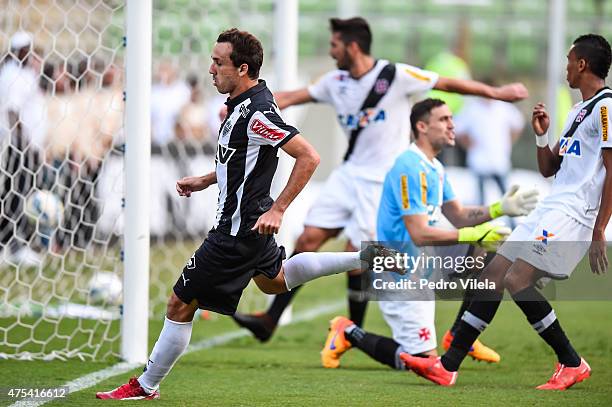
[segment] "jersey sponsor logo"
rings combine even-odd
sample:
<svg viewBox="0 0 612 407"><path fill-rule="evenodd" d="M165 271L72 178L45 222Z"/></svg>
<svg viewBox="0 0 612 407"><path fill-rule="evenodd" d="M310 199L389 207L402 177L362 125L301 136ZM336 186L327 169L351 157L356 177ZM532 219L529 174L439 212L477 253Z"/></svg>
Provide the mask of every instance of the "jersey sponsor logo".
<svg viewBox="0 0 612 407"><path fill-rule="evenodd" d="M608 113L607 106L601 106L600 110L600 114L602 129L602 141L608 141Z"/></svg>
<svg viewBox="0 0 612 407"><path fill-rule="evenodd" d="M359 112L357 115L350 114L344 115L338 115L338 119L341 125L349 130L353 130L359 128L365 128L371 123L382 121L386 121L386 111L382 109L380 110L373 108L369 108Z"/></svg>
<svg viewBox="0 0 612 407"><path fill-rule="evenodd" d="M581 147L580 140L564 139L563 137L560 141L560 145L559 154L561 156L568 156L581 157Z"/></svg>
<svg viewBox="0 0 612 407"><path fill-rule="evenodd" d="M408 188L408 182L406 174L401 176L400 187L401 192L402 208L405 210L409 209L410 207Z"/></svg>
<svg viewBox="0 0 612 407"><path fill-rule="evenodd" d="M419 172L420 176L420 180L421 198L423 204L427 204L427 187L428 189L427 182L427 178L425 172L421 171Z"/></svg>
<svg viewBox="0 0 612 407"><path fill-rule="evenodd" d="M543 244L547 244L548 243L548 239L555 237L555 234L544 229L542 233L542 235L537 236L535 239L542 242Z"/></svg>
<svg viewBox="0 0 612 407"><path fill-rule="evenodd" d="M258 119L254 119L250 127L251 131L267 139L275 141L283 139L287 134L286 132L278 128L273 128L268 126L262 121Z"/></svg>
<svg viewBox="0 0 612 407"><path fill-rule="evenodd" d="M235 152L236 150L235 148L231 148L228 146L218 143L218 145L215 159L218 163L222 165L226 165L229 161Z"/></svg>
<svg viewBox="0 0 612 407"><path fill-rule="evenodd" d="M576 123L580 123L583 120L587 113L587 109L582 109L578 115L577 116L575 120Z"/></svg>

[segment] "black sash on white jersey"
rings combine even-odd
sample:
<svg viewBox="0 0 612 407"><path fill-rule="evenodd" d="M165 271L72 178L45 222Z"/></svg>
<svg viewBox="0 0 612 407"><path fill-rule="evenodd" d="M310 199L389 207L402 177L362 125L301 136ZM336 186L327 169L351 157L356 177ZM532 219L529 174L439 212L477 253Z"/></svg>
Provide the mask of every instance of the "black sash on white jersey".
<svg viewBox="0 0 612 407"><path fill-rule="evenodd" d="M389 89L395 77L396 68L394 63L389 63L383 67L376 79L360 110L362 112L368 109L376 106ZM348 148L344 157L344 161L348 160L354 149L359 135L364 128L358 125L356 128L351 131Z"/></svg>
<svg viewBox="0 0 612 407"><path fill-rule="evenodd" d="M582 109L578 113L571 126L569 130L561 137L566 138L571 138L574 134L578 127L592 112L596 104L600 101L606 98L612 98L612 92L606 92L597 97L590 102ZM603 87L605 88L600 89L596 94L601 92L605 90L611 90L607 87ZM580 120L577 119L580 117Z"/></svg>

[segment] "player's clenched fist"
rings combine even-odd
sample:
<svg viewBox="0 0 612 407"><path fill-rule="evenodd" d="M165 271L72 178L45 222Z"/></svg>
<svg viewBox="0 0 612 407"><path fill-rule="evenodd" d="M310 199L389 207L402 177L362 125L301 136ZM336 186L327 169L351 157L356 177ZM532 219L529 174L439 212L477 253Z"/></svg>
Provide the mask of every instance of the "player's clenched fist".
<svg viewBox="0 0 612 407"><path fill-rule="evenodd" d="M255 230L260 234L274 234L278 233L281 225L283 216L283 212L273 207L271 209L261 215L258 219L254 226L251 230Z"/></svg>
<svg viewBox="0 0 612 407"><path fill-rule="evenodd" d="M195 176L185 177L177 181L176 185L176 189L180 197L181 196L190 197L192 192L196 192L205 189L217 181L213 174L203 176Z"/></svg>

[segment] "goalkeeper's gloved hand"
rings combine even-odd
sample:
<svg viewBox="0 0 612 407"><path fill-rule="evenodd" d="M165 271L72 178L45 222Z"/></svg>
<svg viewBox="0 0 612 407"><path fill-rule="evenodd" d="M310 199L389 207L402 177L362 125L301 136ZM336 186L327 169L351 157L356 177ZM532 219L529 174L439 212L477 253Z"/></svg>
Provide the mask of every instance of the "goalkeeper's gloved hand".
<svg viewBox="0 0 612 407"><path fill-rule="evenodd" d="M501 200L490 205L489 212L492 218L496 218L504 215L513 216L520 216L529 214L536 207L539 192L535 188L524 191L519 191L519 185L513 185L503 196Z"/></svg>
<svg viewBox="0 0 612 407"><path fill-rule="evenodd" d="M508 226L498 225L488 222L487 222L471 227L465 227L458 230L459 233L458 242L477 245L488 251L494 252L507 237L511 233L511 229Z"/></svg>

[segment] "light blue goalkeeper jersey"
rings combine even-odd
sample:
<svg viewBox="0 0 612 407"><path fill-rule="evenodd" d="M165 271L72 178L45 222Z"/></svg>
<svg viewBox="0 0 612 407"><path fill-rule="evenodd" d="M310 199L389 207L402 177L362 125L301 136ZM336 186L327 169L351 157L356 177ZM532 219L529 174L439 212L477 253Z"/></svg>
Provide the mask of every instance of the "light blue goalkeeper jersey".
<svg viewBox="0 0 612 407"><path fill-rule="evenodd" d="M436 159L430 161L420 149L413 142L408 149L397 158L392 168L386 175L377 220L377 240L389 242L394 241L411 242L412 240L404 224L402 217L408 215L427 214L429 223L432 227L438 222L441 215L441 207L443 203L455 199L455 195L449 183L442 163Z"/></svg>

